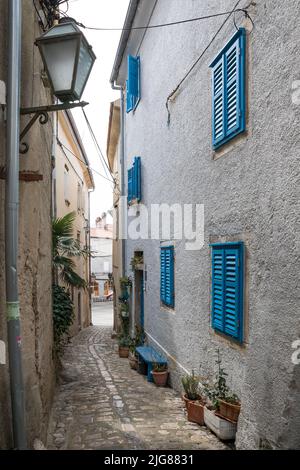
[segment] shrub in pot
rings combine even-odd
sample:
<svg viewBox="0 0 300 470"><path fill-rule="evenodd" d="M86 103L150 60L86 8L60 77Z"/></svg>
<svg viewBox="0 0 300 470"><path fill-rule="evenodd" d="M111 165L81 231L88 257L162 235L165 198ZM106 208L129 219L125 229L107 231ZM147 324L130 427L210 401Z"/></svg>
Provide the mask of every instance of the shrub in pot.
<svg viewBox="0 0 300 470"><path fill-rule="evenodd" d="M193 369L192 374L188 374L181 378L182 385L184 390L184 395L183 393L182 398L185 404L186 408L187 408L189 400L190 401L194 401L199 399L200 398L199 389L199 379L195 374Z"/></svg>
<svg viewBox="0 0 300 470"><path fill-rule="evenodd" d="M194 371L192 371L192 374L188 374L182 378L182 384L185 392L182 397L185 403L187 411L188 421L196 423L202 425L204 424L204 404L205 402L200 393L200 382L199 377L195 375Z"/></svg>
<svg viewBox="0 0 300 470"><path fill-rule="evenodd" d="M204 411L204 420L206 425L222 440L234 440L237 428L237 422L240 410L240 403L238 397L230 392L229 388L226 383L226 378L227 374L221 366L221 362L219 350L217 352L218 356L216 362L218 366L218 370L213 385L205 384L205 394L207 397L209 402Z"/></svg>
<svg viewBox="0 0 300 470"><path fill-rule="evenodd" d="M119 357L124 358L128 358L129 354L129 348L131 341L131 340L130 336L126 335L121 335L119 338Z"/></svg>
<svg viewBox="0 0 300 470"><path fill-rule="evenodd" d="M153 379L155 384L162 387L166 386L169 372L168 373L167 365L163 364L154 363L153 365L152 372Z"/></svg>

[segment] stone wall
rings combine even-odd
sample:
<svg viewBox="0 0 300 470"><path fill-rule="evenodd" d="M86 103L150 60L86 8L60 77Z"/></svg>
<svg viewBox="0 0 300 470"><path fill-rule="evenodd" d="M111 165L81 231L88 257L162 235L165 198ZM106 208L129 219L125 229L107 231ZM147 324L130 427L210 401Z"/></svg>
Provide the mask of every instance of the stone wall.
<svg viewBox="0 0 300 470"><path fill-rule="evenodd" d="M43 440L46 434L49 410L52 400L54 385L54 368L52 356L52 342L51 257L51 121L42 127L37 121L24 141L30 145L29 152L25 155L20 155L20 171L35 171L44 177L40 182L20 182L19 255L18 260L20 304L22 328L23 363L26 398L26 411L29 445L31 446L34 438L38 437ZM51 96L48 90L44 88L41 78L42 66L38 50L34 43L35 39L41 34L36 18L32 1L24 0L22 2L23 12L22 53L22 88L21 107L45 105L51 103ZM10 423L10 415L8 366L0 365L0 448L8 448L12 446ZM4 254L5 250L4 219L5 181L0 179L0 247L1 251L0 266L0 339L6 340L5 284L5 275ZM0 0L0 80L7 81L7 1ZM5 128L2 117L0 117L0 165L5 165ZM27 123L28 116L21 118L21 129Z"/></svg>
<svg viewBox="0 0 300 470"><path fill-rule="evenodd" d="M256 8L251 11L256 28L247 38L247 64L248 102L247 133L217 153L212 150L211 135L211 70L208 66L237 30L230 19L170 103L171 121L167 126L166 99L198 57L223 22L224 17L166 28L148 30L141 43L129 42L128 52L140 55L142 96L135 112L126 115L126 153L128 169L135 155L140 155L142 164L142 202L149 207L151 203L183 204L200 203L205 204L205 245L200 251L185 251L185 240L175 242L175 310L169 310L160 306L160 240L127 241L127 273L130 274L130 260L135 251L143 251L147 274L145 297L145 325L150 340L168 356L172 368L171 381L180 390L180 376L187 370L194 369L212 378L215 370L215 350L219 348L228 377L228 385L241 397L242 407L237 436L237 446L242 449L267 447L278 448L300 447L299 385L299 367L291 363L292 342L299 337L299 266L296 262L299 243L296 226L299 215L299 168L300 140L299 135L300 107L292 104L292 82L300 78L298 66L300 35L298 26L299 2L292 0L288 2L258 0ZM209 242L221 240L244 240L246 249L245 341L242 347L227 338L216 334L211 327L210 301L211 291L211 263ZM231 10L236 1L214 0L202 2L173 0L171 10L167 1L158 0L150 23L155 24ZM240 14L236 22L251 29ZM250 2L240 1L240 8Z"/></svg>

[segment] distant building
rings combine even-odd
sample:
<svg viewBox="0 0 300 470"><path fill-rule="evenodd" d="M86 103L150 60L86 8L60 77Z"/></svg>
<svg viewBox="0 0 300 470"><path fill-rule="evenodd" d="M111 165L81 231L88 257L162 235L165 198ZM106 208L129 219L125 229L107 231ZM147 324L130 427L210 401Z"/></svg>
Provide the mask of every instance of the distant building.
<svg viewBox="0 0 300 470"><path fill-rule="evenodd" d="M89 162L75 122L70 111L58 113L58 129L55 163L55 167L53 176L54 207L55 217L62 217L68 213L75 212L76 214L73 237L79 240L81 247L89 248L89 205L90 203L89 192L94 189L94 183L92 173L88 168ZM73 336L81 329L91 325L91 319L90 296L88 289L78 289L73 287L69 289L72 300L74 304L75 314L75 318L70 332ZM76 265L76 273L83 278L89 286L90 280L89 258L73 258Z"/></svg>
<svg viewBox="0 0 300 470"><path fill-rule="evenodd" d="M92 293L92 298L95 300L107 300L112 294L111 288L112 260L112 245L113 231L112 218L111 214L108 212L103 214L96 219L96 227L91 229L91 249L92 253L91 264L92 279L91 277Z"/></svg>
<svg viewBox="0 0 300 470"><path fill-rule="evenodd" d="M121 224L121 220L119 220L119 214L121 175L120 146L120 100L116 100L110 104L110 114L108 130L107 145L107 154L109 166L115 181L115 185L113 197L114 217L113 257L112 265L114 298L114 331L118 332L120 327L119 320L119 312L118 299L121 294L120 285L120 279L123 275L123 271L124 267L123 262L123 240L120 239L119 234L119 229Z"/></svg>

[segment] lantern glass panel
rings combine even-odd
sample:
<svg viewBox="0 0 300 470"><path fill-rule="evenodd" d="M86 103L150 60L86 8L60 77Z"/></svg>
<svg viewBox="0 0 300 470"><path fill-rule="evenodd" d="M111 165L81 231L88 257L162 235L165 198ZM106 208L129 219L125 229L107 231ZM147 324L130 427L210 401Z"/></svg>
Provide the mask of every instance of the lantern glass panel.
<svg viewBox="0 0 300 470"><path fill-rule="evenodd" d="M75 86L75 93L79 96L81 96L87 79L91 68L93 64L93 59L86 44L82 40L79 55L77 74Z"/></svg>
<svg viewBox="0 0 300 470"><path fill-rule="evenodd" d="M65 37L64 41L56 41L42 44L41 46L53 85L54 93L64 90L70 90L72 86L72 82L75 64L78 40L75 38L66 39Z"/></svg>

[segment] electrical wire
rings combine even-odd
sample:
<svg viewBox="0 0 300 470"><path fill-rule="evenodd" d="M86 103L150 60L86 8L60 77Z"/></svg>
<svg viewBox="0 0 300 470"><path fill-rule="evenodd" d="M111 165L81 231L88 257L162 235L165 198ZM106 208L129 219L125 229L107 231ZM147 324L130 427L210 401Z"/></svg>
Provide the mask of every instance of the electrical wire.
<svg viewBox="0 0 300 470"><path fill-rule="evenodd" d="M248 14L247 10L252 3L252 2L246 7L243 9L237 9L237 6L240 4L241 0L238 0L235 5L233 9L228 15L212 38L211 40L205 48L201 53L197 59L188 70L187 72L175 88L168 96L166 101L166 105L168 116L167 123L169 127L170 123L171 116L170 112L169 107L169 102L172 97L179 89L183 83L191 73L204 55L211 45L215 40L229 19L236 11L243 11L246 16L246 12L248 16Z"/></svg>
<svg viewBox="0 0 300 470"><path fill-rule="evenodd" d="M110 169L108 164L105 159L102 151L96 137L89 120L85 111L83 108L81 108L86 122L91 135L95 145L98 151L102 162L103 162L109 173L115 182L115 179Z"/></svg>
<svg viewBox="0 0 300 470"><path fill-rule="evenodd" d="M68 158L66 154L64 149L65 149L69 152L78 160L86 166L86 168L92 171L96 174L107 180L111 183L113 183L113 181L100 173L89 165L87 165L85 161L80 159L76 154L62 143L58 137L57 138L57 142L58 144L61 148L66 157Z"/></svg>
<svg viewBox="0 0 300 470"><path fill-rule="evenodd" d="M245 12L245 9L237 9L235 7L233 11L228 11L199 17L171 22L154 25L140 26L128 28L111 28L93 27L89 27L81 23L76 21L77 25L85 29L99 31L124 31L141 30L146 29L144 30L159 28L167 27L176 25L181 24L189 23L208 19L227 15L231 15L234 11L239 12Z"/></svg>

